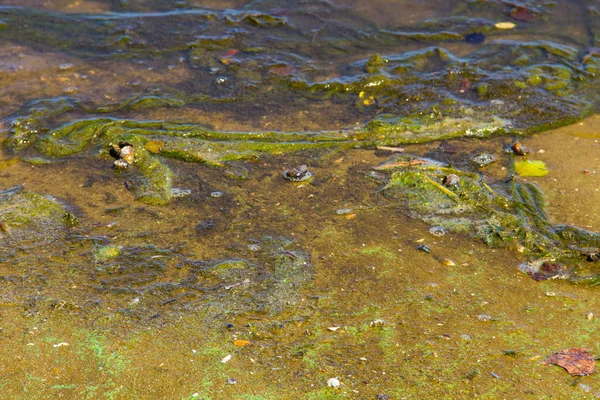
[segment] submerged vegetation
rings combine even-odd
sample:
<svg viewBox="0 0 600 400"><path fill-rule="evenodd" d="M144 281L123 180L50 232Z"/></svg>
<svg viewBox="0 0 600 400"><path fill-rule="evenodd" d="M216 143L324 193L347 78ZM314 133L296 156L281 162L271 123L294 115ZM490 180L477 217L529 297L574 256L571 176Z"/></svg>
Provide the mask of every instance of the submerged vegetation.
<svg viewBox="0 0 600 400"><path fill-rule="evenodd" d="M1 392L10 398L93 397L135 399L157 397L196 399L385 398L530 397L584 398L592 389L581 381L563 380L539 359L567 347L600 350L593 339L599 324L593 286L600 284L600 234L552 221L535 179L556 173L550 159L521 145L526 136L576 122L597 111L600 58L600 10L594 0L560 2L446 1L442 11L438 2L288 0L224 1L222 11L220 2L172 0L49 2L25 1L53 9L0 6L0 82L5 95L0 98L0 172L8 184L0 188L0 281L2 373ZM416 11L391 24L372 20L369 13L408 4ZM586 177L595 178L595 168L586 165ZM589 285L567 285L556 278ZM501 151L514 136L519 141Z"/></svg>

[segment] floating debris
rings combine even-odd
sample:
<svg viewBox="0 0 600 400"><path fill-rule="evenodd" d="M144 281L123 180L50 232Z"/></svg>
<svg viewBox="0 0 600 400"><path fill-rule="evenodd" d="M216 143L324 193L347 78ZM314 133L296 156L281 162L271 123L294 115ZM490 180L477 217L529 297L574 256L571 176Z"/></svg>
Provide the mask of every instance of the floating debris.
<svg viewBox="0 0 600 400"><path fill-rule="evenodd" d="M340 329L340 326L334 326L326 328L330 331L336 332L336 331Z"/></svg>
<svg viewBox="0 0 600 400"><path fill-rule="evenodd" d="M308 169L307 165L299 165L301 166L284 171L282 175L284 179L294 182L298 182L305 181L311 178L313 175Z"/></svg>
<svg viewBox="0 0 600 400"><path fill-rule="evenodd" d="M377 150L387 151L393 153L400 153L405 151L405 148L398 147L382 146L377 146Z"/></svg>
<svg viewBox="0 0 600 400"><path fill-rule="evenodd" d="M446 233L446 231L443 227L439 226L435 226L429 229L429 233L437 237L440 237L445 235Z"/></svg>

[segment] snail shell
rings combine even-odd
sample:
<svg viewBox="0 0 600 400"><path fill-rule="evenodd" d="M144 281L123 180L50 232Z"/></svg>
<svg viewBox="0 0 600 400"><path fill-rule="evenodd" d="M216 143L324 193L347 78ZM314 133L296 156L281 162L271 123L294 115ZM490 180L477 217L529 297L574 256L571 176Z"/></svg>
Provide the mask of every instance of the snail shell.
<svg viewBox="0 0 600 400"><path fill-rule="evenodd" d="M286 171L281 175L286 179L293 182L298 182L307 180L312 177L312 173L308 169L307 165L301 165L297 167Z"/></svg>
<svg viewBox="0 0 600 400"><path fill-rule="evenodd" d="M515 155L523 156L531 152L531 150L526 147L522 146L523 145L519 142L515 142L511 147L512 150Z"/></svg>
<svg viewBox="0 0 600 400"><path fill-rule="evenodd" d="M457 175L453 174L448 174L450 175L446 175L443 179L443 185L447 187L458 186L460 182L460 178Z"/></svg>
<svg viewBox="0 0 600 400"><path fill-rule="evenodd" d="M125 146L120 149L120 158L124 160L129 164L133 164L134 160L134 150L133 146L129 145Z"/></svg>

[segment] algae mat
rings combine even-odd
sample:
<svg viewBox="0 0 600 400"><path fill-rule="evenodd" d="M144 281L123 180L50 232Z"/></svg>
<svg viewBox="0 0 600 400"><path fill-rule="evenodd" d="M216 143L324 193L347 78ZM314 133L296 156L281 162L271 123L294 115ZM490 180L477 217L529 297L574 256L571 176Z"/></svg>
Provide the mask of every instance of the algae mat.
<svg viewBox="0 0 600 400"><path fill-rule="evenodd" d="M0 6L1 114L0 206L1 392L5 398L221 399L352 398L595 398L600 391L596 376L577 378L540 362L557 350L582 347L596 354L598 268L597 167L598 10L595 1L541 2L412 2L231 1L45 2L33 0ZM544 161L549 173L542 177L517 176L516 161ZM532 149L525 157L509 152L515 140ZM472 162L483 154L496 161L488 165ZM582 120L564 130L545 131Z"/></svg>

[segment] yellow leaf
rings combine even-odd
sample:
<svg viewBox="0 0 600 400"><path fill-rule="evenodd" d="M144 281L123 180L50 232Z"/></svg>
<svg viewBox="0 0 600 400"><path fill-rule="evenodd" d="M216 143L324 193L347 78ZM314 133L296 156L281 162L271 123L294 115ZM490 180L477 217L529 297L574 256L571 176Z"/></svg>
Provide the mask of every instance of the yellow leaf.
<svg viewBox="0 0 600 400"><path fill-rule="evenodd" d="M515 170L519 176L528 176L537 177L544 176L548 174L548 170L544 162L539 160L527 160L523 161L519 161L515 163Z"/></svg>
<svg viewBox="0 0 600 400"><path fill-rule="evenodd" d="M238 339L233 342L235 346L241 347L245 347L251 344L251 342L250 340L246 340Z"/></svg>

